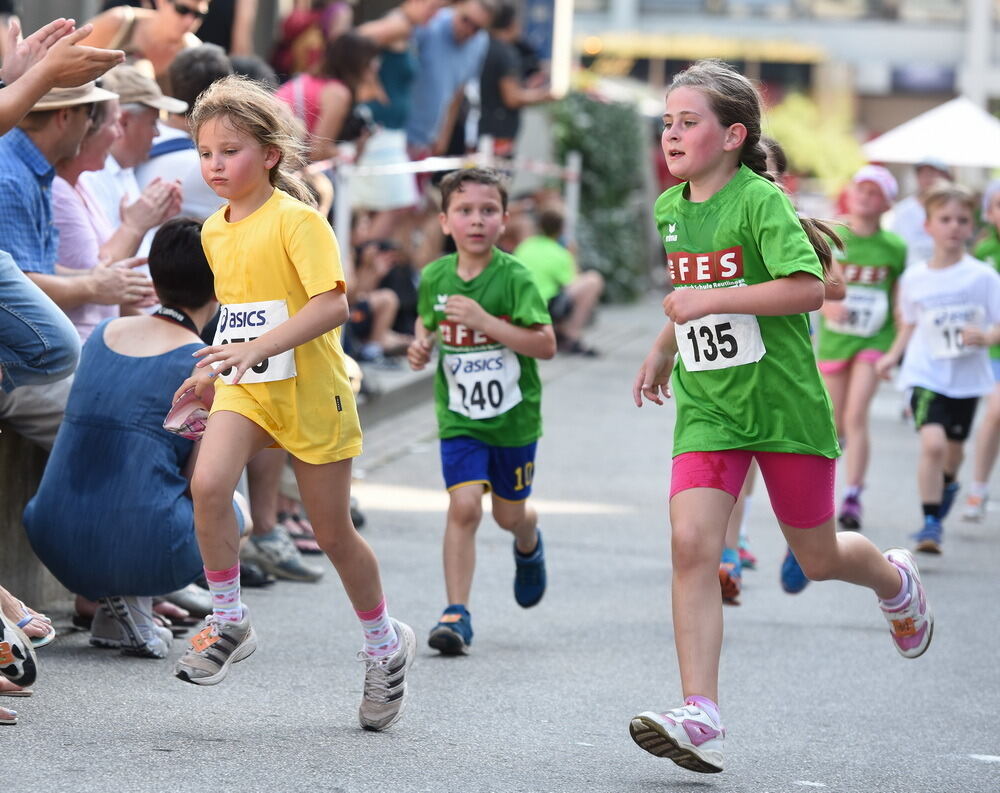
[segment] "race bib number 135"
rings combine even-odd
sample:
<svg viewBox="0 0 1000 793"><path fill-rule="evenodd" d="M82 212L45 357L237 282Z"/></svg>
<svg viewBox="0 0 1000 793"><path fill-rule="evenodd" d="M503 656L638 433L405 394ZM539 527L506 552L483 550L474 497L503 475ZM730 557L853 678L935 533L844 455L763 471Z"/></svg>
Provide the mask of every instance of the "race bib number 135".
<svg viewBox="0 0 1000 793"><path fill-rule="evenodd" d="M678 349L686 369L690 371L716 370L754 363L760 360L766 352L760 332L759 324L755 315L741 314L712 314L687 323L674 325Z"/></svg>

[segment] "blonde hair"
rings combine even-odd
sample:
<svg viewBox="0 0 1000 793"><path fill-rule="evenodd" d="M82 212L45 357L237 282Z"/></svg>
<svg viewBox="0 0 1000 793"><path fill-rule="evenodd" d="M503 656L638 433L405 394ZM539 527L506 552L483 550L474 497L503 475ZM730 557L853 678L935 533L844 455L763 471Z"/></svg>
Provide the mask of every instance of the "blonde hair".
<svg viewBox="0 0 1000 793"><path fill-rule="evenodd" d="M258 142L261 146L275 148L279 154L278 162L269 172L269 180L272 185L314 208L316 204L314 196L297 172L307 164L306 148L297 132L297 127L289 110L264 84L242 76L230 75L215 81L199 95L188 117L193 138L197 141L201 127L211 119L224 118L237 130Z"/></svg>
<svg viewBox="0 0 1000 793"><path fill-rule="evenodd" d="M928 218L933 210L949 202L954 201L964 205L974 217L976 213L977 203L973 192L960 184L944 181L936 184L925 196L922 203Z"/></svg>
<svg viewBox="0 0 1000 793"><path fill-rule="evenodd" d="M760 95L750 80L722 61L715 59L704 59L674 76L666 95L678 87L690 87L702 93L723 128L739 123L746 129L747 135L739 154L739 162L773 183L776 176L767 170L767 150L761 136L762 103ZM827 275L833 263L833 250L831 242L839 248L844 247L841 239L830 224L816 219L800 216L800 223Z"/></svg>

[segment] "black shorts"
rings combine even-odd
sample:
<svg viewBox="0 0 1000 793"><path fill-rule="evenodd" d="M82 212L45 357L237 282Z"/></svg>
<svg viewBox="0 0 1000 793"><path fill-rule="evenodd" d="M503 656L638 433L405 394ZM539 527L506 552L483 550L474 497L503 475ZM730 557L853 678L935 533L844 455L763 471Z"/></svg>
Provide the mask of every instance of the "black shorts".
<svg viewBox="0 0 1000 793"><path fill-rule="evenodd" d="M574 305L573 301L569 294L562 290L548 302L548 310L553 323L557 323L569 317L572 312Z"/></svg>
<svg viewBox="0 0 1000 793"><path fill-rule="evenodd" d="M949 440L961 442L966 440L970 434L979 398L952 398L921 387L914 387L911 399L911 404L915 425L918 430L926 424L937 424L942 426Z"/></svg>

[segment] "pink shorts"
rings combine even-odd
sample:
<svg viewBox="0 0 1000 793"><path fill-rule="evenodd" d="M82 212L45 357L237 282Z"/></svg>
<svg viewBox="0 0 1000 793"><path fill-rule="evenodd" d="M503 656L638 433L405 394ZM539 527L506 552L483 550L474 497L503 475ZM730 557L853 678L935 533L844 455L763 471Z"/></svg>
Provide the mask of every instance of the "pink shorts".
<svg viewBox="0 0 1000 793"><path fill-rule="evenodd" d="M881 351L876 349L864 349L851 358L847 359L833 360L821 360L817 361L820 372L824 374L837 374L847 370L853 361L857 360L875 365L874 364L885 354Z"/></svg>
<svg viewBox="0 0 1000 793"><path fill-rule="evenodd" d="M836 460L817 455L739 450L682 453L673 458L670 497L690 488L711 488L721 490L738 499L752 459L756 458L770 497L771 505L779 521L792 527L806 529L816 527L830 520L834 514L834 487Z"/></svg>

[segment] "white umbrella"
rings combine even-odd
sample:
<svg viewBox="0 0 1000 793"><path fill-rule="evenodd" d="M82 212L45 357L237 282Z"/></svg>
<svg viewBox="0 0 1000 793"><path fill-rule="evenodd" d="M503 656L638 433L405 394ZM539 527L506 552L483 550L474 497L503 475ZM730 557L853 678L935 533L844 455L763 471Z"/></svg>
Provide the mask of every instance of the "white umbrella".
<svg viewBox="0 0 1000 793"><path fill-rule="evenodd" d="M1000 167L1000 120L981 108L966 97L957 97L910 120L865 144L863 150L868 159L875 162L915 164L925 159L936 159L950 166L994 168Z"/></svg>

